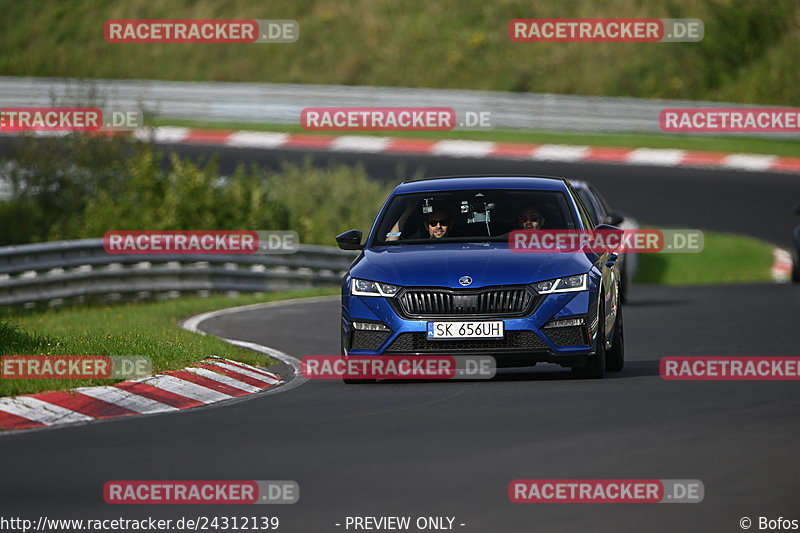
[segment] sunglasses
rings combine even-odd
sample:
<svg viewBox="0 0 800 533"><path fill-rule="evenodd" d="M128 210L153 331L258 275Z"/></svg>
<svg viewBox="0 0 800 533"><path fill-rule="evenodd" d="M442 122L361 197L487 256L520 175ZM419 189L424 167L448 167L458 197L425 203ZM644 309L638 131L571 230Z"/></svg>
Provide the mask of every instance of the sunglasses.
<svg viewBox="0 0 800 533"><path fill-rule="evenodd" d="M437 219L435 220L429 220L428 223L429 226L434 227L438 225L444 226L448 226L449 225L449 221L445 219Z"/></svg>
<svg viewBox="0 0 800 533"><path fill-rule="evenodd" d="M544 218L540 215L531 215L527 216L521 216L519 217L519 221L520 223L531 222L538 222L542 220Z"/></svg>

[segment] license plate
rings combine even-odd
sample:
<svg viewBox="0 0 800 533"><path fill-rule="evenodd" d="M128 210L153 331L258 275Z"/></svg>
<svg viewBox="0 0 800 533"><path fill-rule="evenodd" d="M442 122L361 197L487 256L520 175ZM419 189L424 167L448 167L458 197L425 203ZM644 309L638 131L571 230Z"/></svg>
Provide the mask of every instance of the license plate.
<svg viewBox="0 0 800 533"><path fill-rule="evenodd" d="M427 339L431 340L454 339L487 338L488 339L501 339L504 335L504 325L503 321L462 321L457 322L427 322Z"/></svg>

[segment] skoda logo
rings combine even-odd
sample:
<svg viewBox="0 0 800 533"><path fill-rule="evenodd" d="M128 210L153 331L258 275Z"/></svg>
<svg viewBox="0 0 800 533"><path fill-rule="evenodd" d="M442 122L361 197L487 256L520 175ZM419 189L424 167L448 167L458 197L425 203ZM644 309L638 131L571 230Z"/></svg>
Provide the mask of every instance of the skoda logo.
<svg viewBox="0 0 800 533"><path fill-rule="evenodd" d="M459 281L460 285L465 286L467 286L471 284L473 280L470 276L464 276L460 277L458 281Z"/></svg>

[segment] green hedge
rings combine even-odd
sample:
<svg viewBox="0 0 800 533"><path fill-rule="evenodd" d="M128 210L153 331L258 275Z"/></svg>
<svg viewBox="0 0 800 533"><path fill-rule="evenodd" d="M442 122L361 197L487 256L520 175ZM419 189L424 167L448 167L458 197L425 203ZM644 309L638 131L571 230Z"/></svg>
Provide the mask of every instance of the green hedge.
<svg viewBox="0 0 800 533"><path fill-rule="evenodd" d="M216 159L202 165L174 154L163 154L147 143L125 139L107 139L73 135L60 139L23 138L1 161L11 182L12 197L0 202L0 245L17 244L52 240L100 237L108 230L296 230L303 243L335 245L334 236L345 230L355 228L367 231L390 190L369 178L362 167L335 166L316 169L310 159L301 164L283 163L280 169L272 172L253 166L240 166L230 175L221 177Z"/></svg>

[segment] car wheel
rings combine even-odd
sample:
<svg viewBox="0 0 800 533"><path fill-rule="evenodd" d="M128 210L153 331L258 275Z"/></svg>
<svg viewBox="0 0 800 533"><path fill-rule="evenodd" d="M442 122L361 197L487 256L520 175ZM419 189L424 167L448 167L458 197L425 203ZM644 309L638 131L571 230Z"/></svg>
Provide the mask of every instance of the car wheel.
<svg viewBox="0 0 800 533"><path fill-rule="evenodd" d="M619 306L618 312L612 340L612 347L606 354L606 371L621 371L624 366L624 335L623 306Z"/></svg>
<svg viewBox="0 0 800 533"><path fill-rule="evenodd" d="M602 300L602 291L600 297L601 298L598 322L598 331L596 337L596 353L588 357L585 366L573 368L572 371L576 377L584 379L600 379L605 376L606 362L605 336L603 322L604 324L604 312Z"/></svg>
<svg viewBox="0 0 800 533"><path fill-rule="evenodd" d="M621 303L626 303L627 301L628 283L627 274L624 270L621 272L619 288L619 298Z"/></svg>

